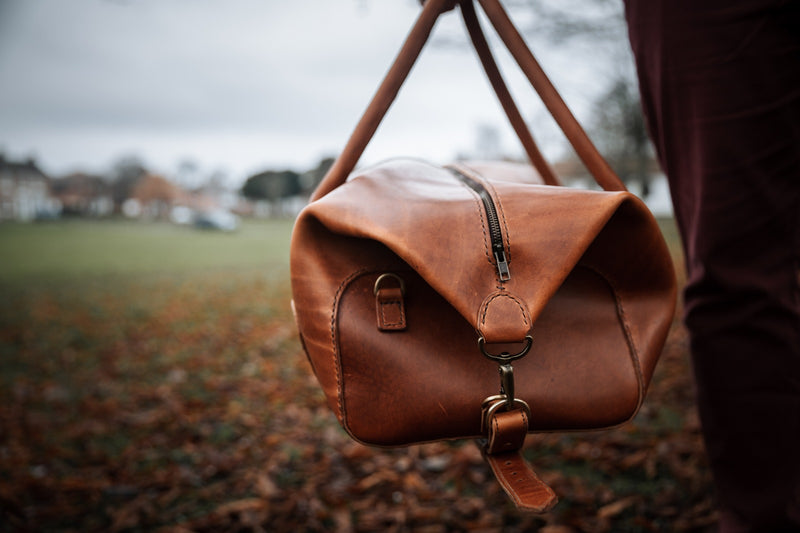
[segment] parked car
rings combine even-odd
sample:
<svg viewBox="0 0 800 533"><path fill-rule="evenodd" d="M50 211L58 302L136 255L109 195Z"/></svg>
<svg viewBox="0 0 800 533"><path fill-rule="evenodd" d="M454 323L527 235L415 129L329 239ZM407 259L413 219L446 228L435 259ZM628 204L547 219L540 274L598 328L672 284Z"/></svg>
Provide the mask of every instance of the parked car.
<svg viewBox="0 0 800 533"><path fill-rule="evenodd" d="M201 229L228 231L234 231L239 228L240 222L239 217L228 211L220 209L210 211L200 212L195 215L194 224L195 227Z"/></svg>

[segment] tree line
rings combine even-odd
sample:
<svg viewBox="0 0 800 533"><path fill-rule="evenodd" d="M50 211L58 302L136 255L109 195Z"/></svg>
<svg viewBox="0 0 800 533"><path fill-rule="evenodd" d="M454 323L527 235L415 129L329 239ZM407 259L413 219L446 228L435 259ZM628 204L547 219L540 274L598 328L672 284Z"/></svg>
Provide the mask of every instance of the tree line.
<svg viewBox="0 0 800 533"><path fill-rule="evenodd" d="M249 199L266 201L274 203L282 199L298 196L308 196L317 186L333 163L334 158L329 157L321 160L317 166L305 172L297 172L293 170L268 170L251 176L246 180L241 189L242 195Z"/></svg>

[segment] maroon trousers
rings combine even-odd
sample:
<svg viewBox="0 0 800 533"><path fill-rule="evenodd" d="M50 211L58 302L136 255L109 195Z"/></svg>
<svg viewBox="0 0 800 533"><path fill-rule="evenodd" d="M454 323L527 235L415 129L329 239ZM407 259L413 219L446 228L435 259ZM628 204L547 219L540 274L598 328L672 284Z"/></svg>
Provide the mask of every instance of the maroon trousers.
<svg viewBox="0 0 800 533"><path fill-rule="evenodd" d="M721 503L721 531L800 531L800 2L795 0L625 0L630 39L636 59L644 110L661 164L669 178L676 216L684 243L688 281L685 293L685 319L690 335L699 406L707 450Z"/></svg>

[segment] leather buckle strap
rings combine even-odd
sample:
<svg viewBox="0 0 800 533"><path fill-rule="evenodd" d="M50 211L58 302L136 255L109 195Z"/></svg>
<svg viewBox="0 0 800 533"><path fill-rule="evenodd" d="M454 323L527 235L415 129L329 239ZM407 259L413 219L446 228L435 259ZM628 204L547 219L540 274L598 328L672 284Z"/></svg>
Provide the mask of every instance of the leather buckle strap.
<svg viewBox="0 0 800 533"><path fill-rule="evenodd" d="M518 451L494 455L489 454L484 450L484 456L501 486L519 510L537 513L544 513L550 511L558 502L557 497L551 488L540 479Z"/></svg>
<svg viewBox="0 0 800 533"><path fill-rule="evenodd" d="M509 411L493 412L490 410L487 414L487 442L485 448L487 454L494 454L519 450L523 445L528 429L529 413L524 409L515 409Z"/></svg>
<svg viewBox="0 0 800 533"><path fill-rule="evenodd" d="M529 427L530 412L525 402L518 400L526 407L507 410L498 410L507 402L503 395L487 399L490 403L488 407L484 404L484 411L487 440L482 449L483 456L489 464L500 485L520 510L539 513L547 512L555 506L558 500L553 490L539 478L520 453Z"/></svg>

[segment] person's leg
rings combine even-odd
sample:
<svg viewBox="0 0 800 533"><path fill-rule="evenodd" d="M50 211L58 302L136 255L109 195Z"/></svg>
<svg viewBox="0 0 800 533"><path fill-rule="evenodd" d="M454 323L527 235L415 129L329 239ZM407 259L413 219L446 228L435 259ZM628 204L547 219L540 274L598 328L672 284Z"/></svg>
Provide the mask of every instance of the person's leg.
<svg viewBox="0 0 800 533"><path fill-rule="evenodd" d="M722 531L800 531L800 2L764 0L625 0L630 38L636 59L645 116L662 165L670 181L676 216L684 243L688 280L685 292L685 319L690 335L699 406L707 449L722 508Z"/></svg>

